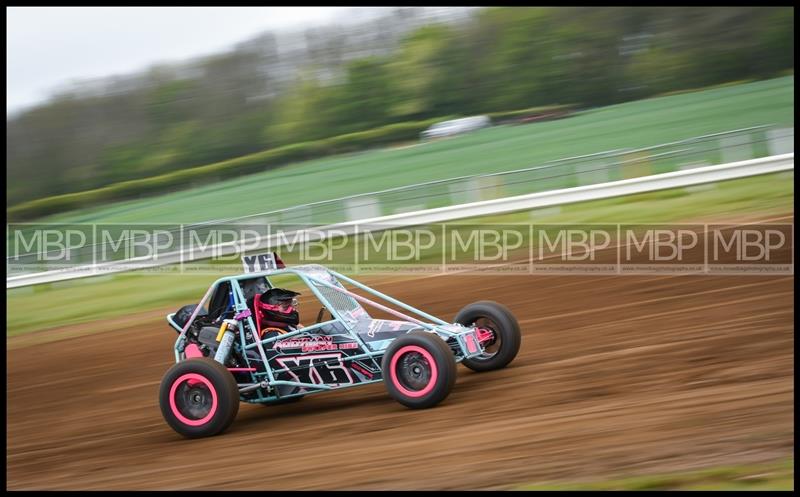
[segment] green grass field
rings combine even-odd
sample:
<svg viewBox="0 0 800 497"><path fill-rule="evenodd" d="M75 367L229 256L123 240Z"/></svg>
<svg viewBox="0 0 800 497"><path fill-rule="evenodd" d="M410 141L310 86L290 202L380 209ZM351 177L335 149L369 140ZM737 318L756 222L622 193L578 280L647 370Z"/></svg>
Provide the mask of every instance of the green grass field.
<svg viewBox="0 0 800 497"><path fill-rule="evenodd" d="M793 173L779 173L723 182L698 190L677 189L567 205L554 209L550 208L458 221L466 223L655 223L721 221L749 221L755 216L761 219L793 213ZM172 275L138 274L132 272L7 290L7 337L50 328L111 318L153 309L174 308L186 303L198 301L216 276L207 274L178 274ZM102 328L108 330L117 324L109 320Z"/></svg>
<svg viewBox="0 0 800 497"><path fill-rule="evenodd" d="M702 470L658 475L653 475L592 482L555 483L524 485L513 490L586 490L603 491L624 490L628 491L643 490L704 490L717 491L724 490L733 491L782 490L794 490L793 458L784 461L762 464L719 467Z"/></svg>
<svg viewBox="0 0 800 497"><path fill-rule="evenodd" d="M644 100L586 111L568 119L518 126L499 126L456 138L401 148L386 149L320 159L291 165L275 170L163 195L51 216L45 222L146 223L188 223L265 212L302 204L427 181L466 175L504 171L538 165L547 161L616 149L645 147L706 134L765 124L794 126L794 84L793 75L777 79ZM448 202L442 195L429 202Z"/></svg>

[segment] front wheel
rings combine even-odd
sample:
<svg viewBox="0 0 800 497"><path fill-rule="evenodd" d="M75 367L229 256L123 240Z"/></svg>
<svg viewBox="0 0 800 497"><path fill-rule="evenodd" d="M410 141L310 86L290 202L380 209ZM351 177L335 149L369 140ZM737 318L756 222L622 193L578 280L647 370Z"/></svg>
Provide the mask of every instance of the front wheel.
<svg viewBox="0 0 800 497"><path fill-rule="evenodd" d="M462 362L465 366L477 372L489 371L504 368L517 356L521 343L521 333L518 322L509 309L501 304L491 301L479 301L465 307L457 314L454 321L464 326L480 328L483 333L488 337L484 343L485 352L477 357L465 359Z"/></svg>
<svg viewBox="0 0 800 497"><path fill-rule="evenodd" d="M453 353L443 340L436 335L428 332L416 331L396 339L388 347L382 361L382 370L385 385L390 396L407 407L416 409L432 407L445 399L453 388L457 372Z"/></svg>
<svg viewBox="0 0 800 497"><path fill-rule="evenodd" d="M236 417L239 407L239 396L237 382L224 366L208 358L193 358L178 363L168 370L162 379L159 395L159 401L162 414L169 425L178 433L188 438L196 438L216 435L227 429Z"/></svg>

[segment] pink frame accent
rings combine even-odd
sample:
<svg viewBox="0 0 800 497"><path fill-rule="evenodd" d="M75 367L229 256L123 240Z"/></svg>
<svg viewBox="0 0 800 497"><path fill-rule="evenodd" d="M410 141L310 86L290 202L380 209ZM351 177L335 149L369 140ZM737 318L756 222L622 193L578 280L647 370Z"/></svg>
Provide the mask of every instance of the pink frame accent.
<svg viewBox="0 0 800 497"><path fill-rule="evenodd" d="M475 328L477 333L478 339L481 343L489 340L493 338L494 338L494 333L490 330L482 328Z"/></svg>
<svg viewBox="0 0 800 497"><path fill-rule="evenodd" d="M195 358L204 357L198 346L195 344L189 344L185 350L185 354L187 359Z"/></svg>
<svg viewBox="0 0 800 497"><path fill-rule="evenodd" d="M467 348L469 353L474 353L478 351L477 345L476 345L474 336L472 334L468 334L465 339L466 341Z"/></svg>

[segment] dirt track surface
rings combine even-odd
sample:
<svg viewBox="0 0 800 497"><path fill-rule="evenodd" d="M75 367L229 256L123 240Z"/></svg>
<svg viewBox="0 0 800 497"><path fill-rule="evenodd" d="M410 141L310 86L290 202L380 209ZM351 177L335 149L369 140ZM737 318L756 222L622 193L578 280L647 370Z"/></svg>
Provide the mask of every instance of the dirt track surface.
<svg viewBox="0 0 800 497"><path fill-rule="evenodd" d="M377 284L376 288L449 320L466 303L487 298L505 303L517 316L524 332L520 356L505 370L478 374L461 367L455 389L444 403L432 409L412 411L389 399L381 383L307 398L296 404L269 407L243 404L234 425L220 437L186 441L170 429L159 413L157 393L161 377L172 364L175 335L161 317L115 331L11 350L8 355L7 489L462 489L507 488L516 484L666 472L714 465L761 462L793 454L794 373L793 276L549 276L440 276Z"/></svg>

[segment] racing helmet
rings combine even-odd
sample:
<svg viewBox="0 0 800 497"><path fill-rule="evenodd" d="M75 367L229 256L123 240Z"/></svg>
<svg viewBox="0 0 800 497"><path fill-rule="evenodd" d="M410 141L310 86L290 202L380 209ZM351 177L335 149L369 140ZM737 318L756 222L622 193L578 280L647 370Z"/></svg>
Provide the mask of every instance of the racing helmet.
<svg viewBox="0 0 800 497"><path fill-rule="evenodd" d="M299 314L297 310L297 297L300 293L289 290L278 288L273 288L262 294L257 295L255 299L255 306L260 314L262 326L284 328L288 325L295 327L299 324Z"/></svg>

